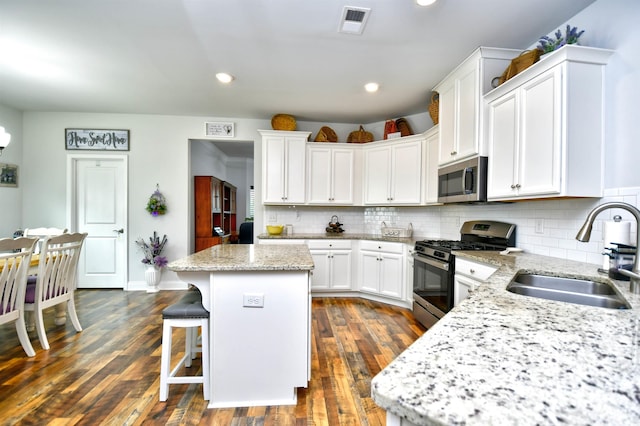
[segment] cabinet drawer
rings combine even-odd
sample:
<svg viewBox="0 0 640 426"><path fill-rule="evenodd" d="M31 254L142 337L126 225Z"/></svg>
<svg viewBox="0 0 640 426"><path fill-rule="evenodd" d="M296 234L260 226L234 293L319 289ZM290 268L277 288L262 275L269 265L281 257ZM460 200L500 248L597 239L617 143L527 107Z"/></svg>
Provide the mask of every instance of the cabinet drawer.
<svg viewBox="0 0 640 426"><path fill-rule="evenodd" d="M307 246L308 244L309 249L350 249L352 248L351 244L351 240L341 240L319 239L312 239L307 241Z"/></svg>
<svg viewBox="0 0 640 426"><path fill-rule="evenodd" d="M398 243L378 241L362 241L360 246L362 250L367 250L381 252L392 253L403 254L404 250L404 243Z"/></svg>
<svg viewBox="0 0 640 426"><path fill-rule="evenodd" d="M487 264L479 263L456 257L455 262L455 273L467 276L477 280L483 281L490 277L498 268L495 266Z"/></svg>

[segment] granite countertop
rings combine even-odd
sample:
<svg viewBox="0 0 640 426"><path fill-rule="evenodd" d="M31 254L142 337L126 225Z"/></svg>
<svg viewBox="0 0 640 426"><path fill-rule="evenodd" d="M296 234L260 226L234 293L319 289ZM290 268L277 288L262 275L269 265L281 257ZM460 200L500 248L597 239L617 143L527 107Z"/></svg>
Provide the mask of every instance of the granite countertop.
<svg viewBox="0 0 640 426"><path fill-rule="evenodd" d="M456 256L496 265L500 268L464 301L451 311L372 380L371 388L374 401L388 411L419 425L444 424L460 425L487 424L513 425L559 424L640 424L640 296L628 292L629 282L611 281L633 308L628 310L614 310L539 299L510 293L505 288L515 274L521 271L547 273L562 276L608 280L605 274L598 273L595 265L523 253L504 255L493 252L456 252Z"/></svg>
<svg viewBox="0 0 640 426"><path fill-rule="evenodd" d="M200 271L283 271L310 270L314 268L313 260L307 246L303 244L280 245L226 244L221 244L201 251L184 258L169 263L168 268L173 271L179 272Z"/></svg>
<svg viewBox="0 0 640 426"><path fill-rule="evenodd" d="M326 233L295 233L291 235L282 234L280 235L272 235L265 233L258 235L257 239L297 239L301 240L318 239L366 240L378 241L397 242L414 245L416 241L425 238L415 237L404 238L396 237L384 236L380 234L352 233L345 232L341 233L330 234Z"/></svg>

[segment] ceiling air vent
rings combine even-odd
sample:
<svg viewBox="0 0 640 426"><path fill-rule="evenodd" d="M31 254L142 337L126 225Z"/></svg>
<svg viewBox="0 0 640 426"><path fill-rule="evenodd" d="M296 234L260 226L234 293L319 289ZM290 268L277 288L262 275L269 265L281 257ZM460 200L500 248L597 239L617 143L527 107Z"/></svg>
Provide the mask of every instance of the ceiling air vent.
<svg viewBox="0 0 640 426"><path fill-rule="evenodd" d="M339 32L351 34L362 34L371 10L370 8L364 8L349 6L345 6L342 15L340 23Z"/></svg>

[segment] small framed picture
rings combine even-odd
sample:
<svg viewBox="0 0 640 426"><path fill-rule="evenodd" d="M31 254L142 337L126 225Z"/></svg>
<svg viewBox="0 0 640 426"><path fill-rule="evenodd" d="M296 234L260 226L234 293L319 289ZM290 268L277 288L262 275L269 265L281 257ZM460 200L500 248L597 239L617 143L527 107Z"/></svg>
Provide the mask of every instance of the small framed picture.
<svg viewBox="0 0 640 426"><path fill-rule="evenodd" d="M205 122L205 135L209 137L218 137L233 138L235 134L235 126L233 122Z"/></svg>
<svg viewBox="0 0 640 426"><path fill-rule="evenodd" d="M18 165L12 164L0 163L0 187L18 187Z"/></svg>

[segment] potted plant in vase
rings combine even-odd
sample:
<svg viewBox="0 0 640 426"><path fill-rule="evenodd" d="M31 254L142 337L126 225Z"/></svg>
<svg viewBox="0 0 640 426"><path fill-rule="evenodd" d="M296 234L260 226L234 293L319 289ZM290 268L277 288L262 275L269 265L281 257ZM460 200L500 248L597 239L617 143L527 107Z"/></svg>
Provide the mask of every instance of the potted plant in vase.
<svg viewBox="0 0 640 426"><path fill-rule="evenodd" d="M555 32L555 40L550 37L546 36L541 37L537 49L541 51L541 55L552 52L568 44L578 44L578 39L584 32L584 30L578 31L577 27L572 27L567 24L564 37L560 29Z"/></svg>
<svg viewBox="0 0 640 426"><path fill-rule="evenodd" d="M158 292L158 286L161 279L162 270L168 263L168 262L165 256L161 256L161 254L167 241L166 235L163 236L162 241L158 236L155 230L153 236L149 238L149 243L140 238L135 242L144 253L144 257L141 262L146 265L145 274L145 280L147 284L147 292Z"/></svg>

